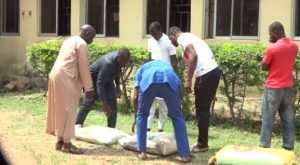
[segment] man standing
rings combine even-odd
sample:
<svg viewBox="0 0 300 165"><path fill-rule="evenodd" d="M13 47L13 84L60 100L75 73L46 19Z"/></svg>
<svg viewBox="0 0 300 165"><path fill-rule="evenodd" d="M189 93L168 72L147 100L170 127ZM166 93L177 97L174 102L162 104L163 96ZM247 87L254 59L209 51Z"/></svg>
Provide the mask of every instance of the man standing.
<svg viewBox="0 0 300 165"><path fill-rule="evenodd" d="M87 96L84 97L84 100L80 107L80 109L77 116L76 123L82 126L90 110L91 105L93 105L96 99L99 99L102 103L103 108L106 113L107 117L107 126L115 129L117 117L117 94L119 98L121 94L120 87L120 83L119 79L121 68L127 66L130 60L131 55L128 49L125 48L118 51L115 51L101 57L95 62L90 66L90 73L92 78L94 90L94 99L90 102ZM113 83L115 79L115 84Z"/></svg>
<svg viewBox="0 0 300 165"><path fill-rule="evenodd" d="M47 99L48 103L48 108L46 128L46 133L57 136L56 150L62 150L62 151L74 154L81 154L84 152L72 145L71 140L75 135L74 125L81 91L83 86L86 95L89 100L93 100L93 89L92 82L88 66L88 49L87 44L90 44L95 36L95 29L89 25L83 25L79 36L72 37L64 41L59 54L53 67L49 75Z"/></svg>
<svg viewBox="0 0 300 165"><path fill-rule="evenodd" d="M176 46L180 45L182 50L182 57L186 62L188 66L188 71L186 76L184 85L185 89L188 93L192 93L192 88L191 90L193 74L197 77L194 86L195 99L196 109L196 115L198 123L198 143L192 146L191 149L192 152L203 152L209 150L208 141L208 130L209 126L210 110L211 104L215 96L218 85L220 78L221 72L215 60L212 52L206 43L202 40L194 35L190 33L185 33L181 32L180 28L174 26L169 29L169 37L172 43Z"/></svg>
<svg viewBox="0 0 300 165"><path fill-rule="evenodd" d="M134 85L134 103L135 121L137 128L137 143L138 157L143 159L147 158L146 153L147 120L149 113L149 109L154 99L158 96L164 99L169 110L169 114L173 124L174 128L177 147L179 155L179 160L183 162L188 162L191 160L189 148L189 145L184 117L181 111L180 88L180 81L175 72L170 64L163 61L157 60L153 60L142 65L137 71L135 76Z"/></svg>
<svg viewBox="0 0 300 165"><path fill-rule="evenodd" d="M260 138L260 146L269 148L271 146L272 128L273 130L274 119L278 110L282 125L282 131L283 143L282 147L288 150L292 150L294 147L295 116L294 100L293 91L293 79L292 74L296 57L298 52L298 48L297 44L286 37L283 25L279 22L273 22L269 27L269 34L270 38L269 40L271 44L266 50L262 63L262 69L268 71L268 74L264 86L265 86L263 94L261 113L262 113L262 124Z"/></svg>
<svg viewBox="0 0 300 165"><path fill-rule="evenodd" d="M160 24L157 22L152 22L149 26L149 31L152 36L148 41L148 50L150 58L150 59L157 60L161 60L166 62L172 64L173 68L175 69L177 65L176 53L176 49L172 44L167 35L166 35L162 32L162 28ZM158 131L163 132L164 127L167 120L167 118L168 110L165 102L162 98L158 97L156 97L150 109L150 111L148 119L147 130L150 131L152 126L153 121L155 114L156 107L158 104L159 112Z"/></svg>

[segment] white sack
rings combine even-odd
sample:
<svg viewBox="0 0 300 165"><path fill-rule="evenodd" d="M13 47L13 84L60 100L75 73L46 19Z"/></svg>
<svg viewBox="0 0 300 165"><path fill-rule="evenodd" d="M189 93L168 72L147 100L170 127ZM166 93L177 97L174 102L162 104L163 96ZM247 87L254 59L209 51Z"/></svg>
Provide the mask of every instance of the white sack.
<svg viewBox="0 0 300 165"><path fill-rule="evenodd" d="M174 133L160 132L157 133L153 132L147 132L147 141L146 152L149 153L159 155L169 155L174 153L177 152L176 140L175 139ZM119 144L124 148L137 151L136 144L137 146L137 139L136 135L132 135L134 136L124 137L119 140Z"/></svg>
<svg viewBox="0 0 300 165"><path fill-rule="evenodd" d="M80 140L97 144L108 144L106 145L117 143L120 138L125 137L130 135L117 129L107 127L99 126L88 126L86 127L81 128L79 127L75 127L75 138L79 140Z"/></svg>

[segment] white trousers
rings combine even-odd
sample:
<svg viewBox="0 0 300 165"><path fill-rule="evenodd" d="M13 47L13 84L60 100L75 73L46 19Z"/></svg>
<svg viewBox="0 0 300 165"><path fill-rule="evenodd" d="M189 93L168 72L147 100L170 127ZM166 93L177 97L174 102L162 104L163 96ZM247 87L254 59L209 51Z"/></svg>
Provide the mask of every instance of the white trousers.
<svg viewBox="0 0 300 165"><path fill-rule="evenodd" d="M168 109L166 104L163 98L156 97L153 102L152 106L151 106L148 118L147 128L150 129L151 129L153 121L155 114L156 106L159 110L159 114L158 129L163 130L166 122L167 121Z"/></svg>

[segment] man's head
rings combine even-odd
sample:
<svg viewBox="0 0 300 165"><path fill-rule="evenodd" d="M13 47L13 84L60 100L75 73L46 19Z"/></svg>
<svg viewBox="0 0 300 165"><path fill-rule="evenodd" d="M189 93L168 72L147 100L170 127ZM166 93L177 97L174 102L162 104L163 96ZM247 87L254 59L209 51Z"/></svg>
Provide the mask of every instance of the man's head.
<svg viewBox="0 0 300 165"><path fill-rule="evenodd" d="M179 27L173 26L169 29L169 30L168 34L169 38L171 41L173 45L177 47L178 46L177 39L180 34L181 34L181 29Z"/></svg>
<svg viewBox="0 0 300 165"><path fill-rule="evenodd" d="M275 21L277 22L273 22L269 27L269 40L272 44L273 43L277 42L278 39L283 38L285 37L285 33L283 25L279 22Z"/></svg>
<svg viewBox="0 0 300 165"><path fill-rule="evenodd" d="M153 38L158 41L162 36L163 35L162 28L160 24L161 23L156 22L152 22L149 26L149 31Z"/></svg>
<svg viewBox="0 0 300 165"><path fill-rule="evenodd" d="M88 24L84 25L81 27L81 31L80 34L79 34L82 39L85 40L86 43L88 44L92 43L94 38L96 34L96 32L94 28L90 25L86 25Z"/></svg>
<svg viewBox="0 0 300 165"><path fill-rule="evenodd" d="M123 49L119 49L118 54L117 61L121 67L123 67L127 66L130 61L131 57L130 51L126 48L121 48Z"/></svg>

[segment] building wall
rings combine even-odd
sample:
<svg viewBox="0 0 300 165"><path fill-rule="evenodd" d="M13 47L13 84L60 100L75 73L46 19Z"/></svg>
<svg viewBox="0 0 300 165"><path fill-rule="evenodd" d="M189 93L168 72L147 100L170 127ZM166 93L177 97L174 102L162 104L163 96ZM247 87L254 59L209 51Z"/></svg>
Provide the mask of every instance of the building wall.
<svg viewBox="0 0 300 165"><path fill-rule="evenodd" d="M32 43L39 42L54 38L54 36L51 37L39 36L39 0L20 0L20 36L8 36L0 35L0 56L2 63L19 62L25 61L26 46ZM148 37L145 36L146 0L120 0L120 12L119 33L119 37L97 38L93 41L100 43L109 44L126 44L142 46L146 47ZM260 7L259 40L255 40L254 42L268 43L268 27L270 23L277 20L284 24L287 36L291 38L292 20L292 4L294 0L260 0ZM202 38L204 35L205 9L205 0L191 0L191 32ZM80 31L80 27L83 22L83 13L84 5L83 0L72 0L71 7L71 35L76 35ZM243 42L253 42L253 40L247 40ZM213 39L208 42L216 41Z"/></svg>
<svg viewBox="0 0 300 165"><path fill-rule="evenodd" d="M260 41L264 43L268 43L268 28L271 23L275 21L278 21L282 23L285 28L286 36L288 37L292 37L291 31L293 25L292 21L293 13L293 5L292 7L293 0L283 0L285 1L279 0L261 0L261 8L260 12L261 10L260 18L261 16L260 27Z"/></svg>

